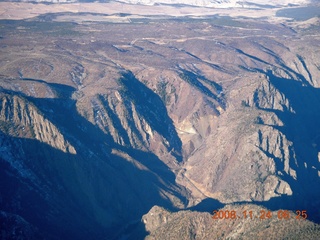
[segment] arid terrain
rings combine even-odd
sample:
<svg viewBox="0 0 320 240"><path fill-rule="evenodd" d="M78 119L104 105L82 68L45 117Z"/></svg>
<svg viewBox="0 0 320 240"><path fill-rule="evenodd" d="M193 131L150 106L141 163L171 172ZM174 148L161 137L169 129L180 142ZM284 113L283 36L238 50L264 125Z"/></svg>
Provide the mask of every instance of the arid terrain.
<svg viewBox="0 0 320 240"><path fill-rule="evenodd" d="M2 239L235 239L315 239L320 233L320 26L319 15L309 9L320 9L319 5L283 7L218 9L214 8L163 5L151 6L133 5L115 2L97 3L46 4L19 2L1 2L0 31L0 231ZM234 219L212 219L213 211L218 209L238 212ZM272 217L243 217L243 211L272 212ZM290 212L289 219L282 215L278 211Z"/></svg>

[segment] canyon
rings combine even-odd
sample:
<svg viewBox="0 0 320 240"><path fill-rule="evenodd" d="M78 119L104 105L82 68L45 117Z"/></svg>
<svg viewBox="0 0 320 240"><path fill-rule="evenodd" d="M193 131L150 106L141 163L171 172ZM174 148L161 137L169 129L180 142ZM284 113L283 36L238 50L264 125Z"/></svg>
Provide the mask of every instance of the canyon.
<svg viewBox="0 0 320 240"><path fill-rule="evenodd" d="M1 3L6 6L12 18L2 15L0 35L0 204L1 234L3 238L46 239L144 239L237 239L253 239L253 233L261 233L261 240L271 235L277 238L289 238L293 235L312 238L319 235L320 177L320 129L318 121L320 113L320 49L319 16L312 16L303 20L275 15L269 18L241 16L242 12L231 14L207 14L193 15L147 14L131 5L111 5L119 7L117 14L83 9L79 12L61 11L61 7L68 9L71 5L52 5L54 11L44 10L46 5L26 3ZM272 219L221 219L215 222L211 213L217 209L260 212L263 208L274 213ZM276 217L278 210L288 210L294 217L297 210L307 211L308 220L281 220ZM19 7L30 6L32 15L19 16ZM244 9L246 14L252 10Z"/></svg>

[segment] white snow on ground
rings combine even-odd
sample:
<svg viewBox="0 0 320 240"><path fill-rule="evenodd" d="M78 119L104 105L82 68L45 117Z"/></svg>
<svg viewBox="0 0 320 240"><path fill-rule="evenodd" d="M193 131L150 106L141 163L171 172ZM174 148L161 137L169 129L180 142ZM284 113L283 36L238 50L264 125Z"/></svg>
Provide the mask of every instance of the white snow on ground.
<svg viewBox="0 0 320 240"><path fill-rule="evenodd" d="M196 6L209 7L225 8L234 7L240 7L252 4L264 5L281 6L285 6L290 4L294 4L298 5L310 3L310 0L253 0L249 1L231 0L119 0L119 2L122 2L134 4L150 5L159 4L183 4Z"/></svg>

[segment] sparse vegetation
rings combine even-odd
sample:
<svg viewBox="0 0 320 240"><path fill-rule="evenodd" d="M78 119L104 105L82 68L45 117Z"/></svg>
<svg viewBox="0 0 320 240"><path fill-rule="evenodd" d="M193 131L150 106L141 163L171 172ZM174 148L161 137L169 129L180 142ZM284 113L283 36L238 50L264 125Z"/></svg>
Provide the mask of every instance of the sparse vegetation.
<svg viewBox="0 0 320 240"><path fill-rule="evenodd" d="M145 9L139 5L138 16L133 12L134 5L127 5L122 9L131 13L114 14L107 4L91 3L101 12L95 15L89 5L86 13L70 13L73 4L59 4L50 6L51 11L67 11L33 17L45 10L45 5L1 3L5 8L1 17L17 17L22 6L31 6L27 20L0 20L1 35L0 40L0 92L9 99L7 105L3 99L0 105L1 114L0 123L1 142L0 161L1 194L0 228L5 215L31 223L45 238L66 239L119 239L123 238L143 239L147 234L139 224L141 217L157 204L160 215L147 214L152 220L145 223L147 228L153 225L149 238L168 239L214 239L219 238L262 239L266 236L281 239L319 235L319 227L308 221L281 221L275 218L262 221L250 221L238 218L233 221L213 220L209 212L215 208L260 211L264 205L274 209L306 209L311 221L319 221L320 189L313 187L320 185L319 170L320 102L319 79L318 28L312 27L308 30L294 26L295 22L284 22L247 18L223 17L216 15L205 17L173 17L177 10L171 7L170 15L144 16ZM201 14L222 9L199 9L193 10ZM253 10L242 9L241 13L261 13ZM237 205L225 205L226 202L237 202ZM204 199L207 195L216 199ZM227 15L229 10L225 9L223 15ZM123 5L116 2L113 7ZM22 99L18 103L11 99ZM249 205L248 200L257 203Z"/></svg>
<svg viewBox="0 0 320 240"><path fill-rule="evenodd" d="M249 101L243 100L241 102L241 106L244 107L250 107L249 103L247 102Z"/></svg>

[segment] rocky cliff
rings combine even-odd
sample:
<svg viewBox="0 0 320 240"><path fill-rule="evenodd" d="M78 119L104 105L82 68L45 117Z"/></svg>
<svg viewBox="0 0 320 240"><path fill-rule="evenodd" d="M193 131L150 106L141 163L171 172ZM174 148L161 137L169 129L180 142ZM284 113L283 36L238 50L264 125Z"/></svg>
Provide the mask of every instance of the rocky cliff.
<svg viewBox="0 0 320 240"><path fill-rule="evenodd" d="M160 233L169 238L193 239L197 236L202 239L225 237L250 239L252 228L264 231L283 231L281 237L290 237L289 229L297 228L300 234L307 232L311 237L318 233L318 227L307 221L301 225L293 221L264 221L250 225L249 221L230 222L226 230L218 231L225 221L213 222L209 213L228 204L250 205L254 210L304 210L308 212L308 220L319 222L319 175L320 129L318 124L320 100L319 89L320 63L318 21L299 25L242 19L210 17L199 20L187 18L132 18L132 22L123 24L113 23L88 22L80 24L55 21L60 17L68 19L72 14L62 13L47 15L25 21L2 21L0 65L0 115L1 213L7 236L12 236L14 229L21 229L21 236L39 236L47 239L74 238L117 239L121 237L144 237L149 230L151 239L158 239Z"/></svg>
<svg viewBox="0 0 320 240"><path fill-rule="evenodd" d="M293 219L289 220L285 220L277 218L278 212L268 212L268 210L254 205L230 205L219 210L222 211L234 211L240 214L251 211L257 213L259 217L260 212L267 212L270 218L264 220L258 219L251 219L248 213L247 218L235 219L212 219L212 215L208 213L187 211L181 211L176 213L172 213L160 207L156 206L151 209L148 214L144 215L142 220L150 234L146 239L234 239L316 239L320 232L319 226L311 222L303 220L297 221ZM295 215L291 211L290 215Z"/></svg>

